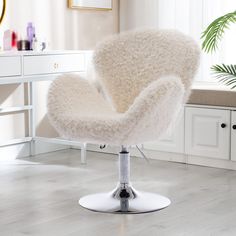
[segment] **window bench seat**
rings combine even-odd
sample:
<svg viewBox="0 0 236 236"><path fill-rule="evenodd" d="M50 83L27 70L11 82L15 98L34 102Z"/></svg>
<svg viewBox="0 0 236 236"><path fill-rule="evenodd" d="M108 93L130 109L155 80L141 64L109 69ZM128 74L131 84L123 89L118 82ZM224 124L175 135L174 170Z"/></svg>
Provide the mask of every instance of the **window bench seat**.
<svg viewBox="0 0 236 236"><path fill-rule="evenodd" d="M194 89L196 88L192 89L192 92L189 99L187 103L190 104L206 105L215 106L221 106L232 107L236 107L236 90L227 90L207 89Z"/></svg>

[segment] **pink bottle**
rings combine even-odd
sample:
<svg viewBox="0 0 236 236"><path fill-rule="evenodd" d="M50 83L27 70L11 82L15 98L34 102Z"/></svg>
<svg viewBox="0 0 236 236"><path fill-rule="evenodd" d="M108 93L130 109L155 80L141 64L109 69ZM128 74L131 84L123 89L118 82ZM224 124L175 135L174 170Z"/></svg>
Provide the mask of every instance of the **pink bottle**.
<svg viewBox="0 0 236 236"><path fill-rule="evenodd" d="M7 51L12 49L12 32L11 30L7 30L4 32L3 43L3 49Z"/></svg>

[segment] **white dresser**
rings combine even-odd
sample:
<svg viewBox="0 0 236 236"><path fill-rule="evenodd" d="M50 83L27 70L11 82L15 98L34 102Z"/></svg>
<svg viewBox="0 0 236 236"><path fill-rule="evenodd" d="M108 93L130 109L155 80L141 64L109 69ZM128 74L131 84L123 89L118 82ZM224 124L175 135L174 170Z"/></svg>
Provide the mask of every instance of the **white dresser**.
<svg viewBox="0 0 236 236"><path fill-rule="evenodd" d="M6 84L25 83L28 87L28 94L27 92L28 99L28 103L21 106L13 107L0 107L0 115L2 115L24 111L28 111L29 116L27 124L30 136L12 140L7 140L0 144L0 147L30 142L30 154L35 155L34 146L34 142L40 140L38 141L77 146L81 146L81 161L85 163L86 153L86 144L65 140L58 138L52 138L37 137L36 135L35 112L37 108L35 105L35 93L34 82L38 81L53 80L61 74L68 73L82 73L86 72L88 62L92 55L92 51L49 51L45 52L0 52L0 85Z"/></svg>

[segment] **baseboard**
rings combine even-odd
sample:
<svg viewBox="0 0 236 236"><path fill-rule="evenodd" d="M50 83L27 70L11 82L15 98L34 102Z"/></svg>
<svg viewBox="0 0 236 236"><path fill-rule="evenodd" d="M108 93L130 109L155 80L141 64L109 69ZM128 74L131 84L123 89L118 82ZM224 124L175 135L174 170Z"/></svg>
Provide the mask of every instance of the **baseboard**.
<svg viewBox="0 0 236 236"><path fill-rule="evenodd" d="M116 154L120 151L119 148L120 147L115 146L111 146L109 145L102 149L101 149L99 145L93 144L87 144L87 150L90 151L105 153Z"/></svg>
<svg viewBox="0 0 236 236"><path fill-rule="evenodd" d="M30 156L30 144L28 143L21 143L23 144L19 144L8 146L0 147L0 161L13 160L17 159L18 158L22 158ZM56 151L70 148L70 146L61 145L49 143L38 141L36 141L35 144L35 155L40 154Z"/></svg>
<svg viewBox="0 0 236 236"><path fill-rule="evenodd" d="M220 168L223 169L236 170L236 162L234 161L221 159L217 159L209 157L195 156L183 154L173 153L155 151L149 150L145 150L145 152L151 159L162 160L187 164L203 166L208 167Z"/></svg>
<svg viewBox="0 0 236 236"><path fill-rule="evenodd" d="M71 146L57 144L44 142L40 141L36 141L35 144L35 153L36 155L45 153L57 151L67 149L71 148L69 147Z"/></svg>
<svg viewBox="0 0 236 236"><path fill-rule="evenodd" d="M24 144L19 144L8 146L0 147L0 161L7 161L14 160L18 158L21 158L29 156L30 150L30 148L29 143L22 143Z"/></svg>
<svg viewBox="0 0 236 236"><path fill-rule="evenodd" d="M192 156L184 154L173 153L163 152L152 150L148 150L144 149L144 152L147 157L151 159L168 161L186 164L197 165L208 167L221 168L223 169L236 170L236 161L226 160L220 159L216 159L208 157ZM89 144L87 147L87 150L92 151L106 153L116 154L120 151L119 147L114 147L108 146L104 149L100 149L98 145ZM131 148L130 150L131 156L137 157L141 157L141 155L137 149L135 148Z"/></svg>
<svg viewBox="0 0 236 236"><path fill-rule="evenodd" d="M205 157L195 156L191 156L183 154L172 153L155 151L153 150L145 150L144 151L148 158L152 159L161 160L186 164L198 165L202 166L220 168L234 170L236 170L236 161L224 160ZM30 147L29 143L21 144L3 147L0 148L0 161L12 160L29 156L30 154ZM60 145L56 144L37 141L35 144L35 154L41 154L70 148L70 146ZM99 145L89 144L88 143L87 148L88 151L92 151L104 153L116 154L120 151L120 147L114 146L108 146L104 149L100 149ZM135 147L130 149L131 156L137 157L141 157L141 155ZM81 149L76 147L72 147L75 149Z"/></svg>

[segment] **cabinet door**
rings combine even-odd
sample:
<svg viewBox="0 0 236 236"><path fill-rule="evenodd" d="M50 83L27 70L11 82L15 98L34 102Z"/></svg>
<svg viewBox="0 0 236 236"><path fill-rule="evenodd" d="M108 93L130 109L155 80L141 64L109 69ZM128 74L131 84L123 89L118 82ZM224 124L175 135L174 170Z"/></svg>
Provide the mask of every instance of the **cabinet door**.
<svg viewBox="0 0 236 236"><path fill-rule="evenodd" d="M184 115L182 115L178 120L178 121L171 126L166 133L166 134L163 135L160 140L152 142L144 143L144 147L145 149L161 151L168 152L183 153L184 151Z"/></svg>
<svg viewBox="0 0 236 236"><path fill-rule="evenodd" d="M236 161L236 111L233 111L232 114L232 124L231 139L231 160Z"/></svg>
<svg viewBox="0 0 236 236"><path fill-rule="evenodd" d="M186 108L185 117L185 151L187 154L194 155L210 157L221 159L229 159L230 157L230 111L228 110L208 109L200 108Z"/></svg>

